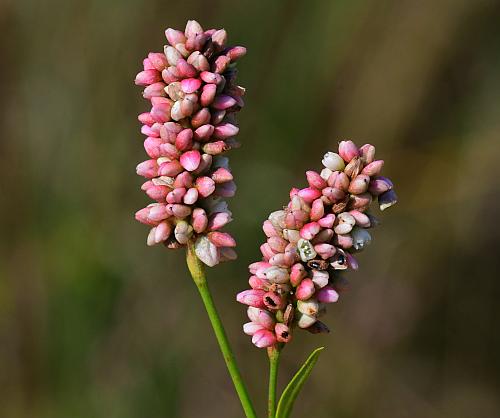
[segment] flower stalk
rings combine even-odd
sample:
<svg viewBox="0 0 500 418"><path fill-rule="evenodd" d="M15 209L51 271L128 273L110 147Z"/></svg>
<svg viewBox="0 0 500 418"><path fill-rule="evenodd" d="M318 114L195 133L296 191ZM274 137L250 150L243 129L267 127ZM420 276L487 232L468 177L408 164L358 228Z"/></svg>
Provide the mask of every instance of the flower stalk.
<svg viewBox="0 0 500 418"><path fill-rule="evenodd" d="M229 373L239 398L245 414L246 418L257 418L255 411L244 383L229 342L209 289L205 274L203 265L196 255L193 243L189 241L187 251L187 262L188 268L201 296L203 302L213 329Z"/></svg>
<svg viewBox="0 0 500 418"><path fill-rule="evenodd" d="M277 385L278 371L281 349L281 347L275 345L267 349L269 361L269 377L268 400L268 418L275 418L276 414L276 401Z"/></svg>

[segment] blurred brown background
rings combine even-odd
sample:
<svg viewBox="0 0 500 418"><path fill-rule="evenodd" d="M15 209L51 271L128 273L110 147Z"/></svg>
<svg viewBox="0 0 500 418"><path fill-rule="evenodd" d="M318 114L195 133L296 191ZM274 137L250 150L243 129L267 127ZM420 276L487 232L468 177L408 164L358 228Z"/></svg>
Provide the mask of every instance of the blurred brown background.
<svg viewBox="0 0 500 418"><path fill-rule="evenodd" d="M215 1L25 1L0 1L0 215L0 418L65 418L147 418L241 417L241 412L198 297L184 265L183 253L145 247L147 229L133 220L133 213L147 202L134 166L145 158L136 115L148 106L132 82L146 52L163 48L165 27L183 27L187 18L195 18L206 27L226 27L233 43L247 45L250 54L240 62L240 83L247 87L246 108L240 113L242 149L229 154L240 191L231 202L235 220L229 228L239 240L239 260L209 271L211 284L252 395L261 414L265 410L266 358L240 330L246 311L233 300L236 292L246 287L248 262L258 259L262 219L286 202L289 187L304 183L304 170L319 167L321 156L342 138L374 143L398 189L401 204L384 213L372 247L360 257L361 269L351 276L352 291L330 309L326 321L333 331L325 337L299 333L284 354L280 381L283 385L313 347L328 346L301 397L294 416L319 418L500 417L499 255L500 51L500 2L487 0Z"/></svg>

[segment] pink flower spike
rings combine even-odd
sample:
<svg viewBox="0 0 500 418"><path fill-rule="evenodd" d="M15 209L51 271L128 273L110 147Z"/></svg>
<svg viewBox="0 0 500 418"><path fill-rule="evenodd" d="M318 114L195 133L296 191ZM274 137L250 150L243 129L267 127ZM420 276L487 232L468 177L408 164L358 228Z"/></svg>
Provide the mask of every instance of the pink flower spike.
<svg viewBox="0 0 500 418"><path fill-rule="evenodd" d="M282 323L277 323L275 327L275 332L277 339L278 342L289 343L292 337L291 332L288 326Z"/></svg>
<svg viewBox="0 0 500 418"><path fill-rule="evenodd" d="M272 332L268 330L259 330L254 334L252 338L252 342L256 347L260 348L264 348L269 347L275 344L276 342L276 338L273 332Z"/></svg>
<svg viewBox="0 0 500 418"><path fill-rule="evenodd" d="M181 88L184 93L188 94L196 92L201 86L201 80L196 78L186 78L188 79L183 79L181 82Z"/></svg>
<svg viewBox="0 0 500 418"><path fill-rule="evenodd" d="M306 278L301 281L296 290L296 296L298 300L306 300L310 298L315 292L315 288L314 284L312 280L308 278Z"/></svg>
<svg viewBox="0 0 500 418"><path fill-rule="evenodd" d="M266 292L262 290L250 289L252 290L246 290L241 292L237 294L236 299L238 302L257 308L266 308L263 299L264 295Z"/></svg>
<svg viewBox="0 0 500 418"><path fill-rule="evenodd" d="M191 150L193 151L188 151L182 154L180 158L180 163L184 169L191 172L192 171L196 170L199 166L201 159L201 155L199 151L197 150Z"/></svg>
<svg viewBox="0 0 500 418"><path fill-rule="evenodd" d="M136 85L145 86L161 81L161 76L159 72L155 69L149 69L138 73L135 79L135 83Z"/></svg>
<svg viewBox="0 0 500 418"><path fill-rule="evenodd" d="M316 222L310 222L302 227L300 231L300 236L304 239L306 240L310 240L314 238L319 232L321 228L319 224Z"/></svg>
<svg viewBox="0 0 500 418"><path fill-rule="evenodd" d="M136 167L136 171L138 175L148 178L153 178L157 176L158 176L158 170L159 168L157 163L156 160L148 160L141 163Z"/></svg>
<svg viewBox="0 0 500 418"><path fill-rule="evenodd" d="M306 188L299 190L298 195L300 197L307 203L311 203L316 199L317 199L322 195L321 191L318 190L313 188Z"/></svg>
<svg viewBox="0 0 500 418"><path fill-rule="evenodd" d="M337 302L339 298L339 294L330 286L326 286L321 289L318 292L316 297L320 303L332 303Z"/></svg>
<svg viewBox="0 0 500 418"><path fill-rule="evenodd" d="M252 336L258 331L265 329L263 326L254 322L248 322L243 325L243 330L245 334Z"/></svg>
<svg viewBox="0 0 500 418"><path fill-rule="evenodd" d="M197 188L200 195L205 198L211 195L215 190L215 182L209 177L203 176L205 177L200 177L196 179L196 188Z"/></svg>
<svg viewBox="0 0 500 418"><path fill-rule="evenodd" d="M213 232L208 233L208 238L212 243L218 247L234 247L236 246L236 242L232 236L230 234L222 232L215 231Z"/></svg>
<svg viewBox="0 0 500 418"><path fill-rule="evenodd" d="M341 141L339 145L339 154L342 158L342 159L348 163L355 157L359 157L359 151L355 144L351 141L347 141Z"/></svg>

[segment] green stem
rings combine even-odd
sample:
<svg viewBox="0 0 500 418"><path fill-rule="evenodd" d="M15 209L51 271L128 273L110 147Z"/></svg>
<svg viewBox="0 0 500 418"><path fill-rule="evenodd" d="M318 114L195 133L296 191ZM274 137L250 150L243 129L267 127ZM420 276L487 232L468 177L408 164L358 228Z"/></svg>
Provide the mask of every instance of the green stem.
<svg viewBox="0 0 500 418"><path fill-rule="evenodd" d="M222 353L228 370L244 411L247 418L257 418L256 414L239 370L232 350L208 287L202 263L195 254L193 243L188 244L187 259L187 265L200 294L217 339L220 349Z"/></svg>
<svg viewBox="0 0 500 418"><path fill-rule="evenodd" d="M279 363L280 355L280 348L275 346L268 348L269 366L269 381L268 404L268 418L275 418L276 412L276 403L277 381Z"/></svg>

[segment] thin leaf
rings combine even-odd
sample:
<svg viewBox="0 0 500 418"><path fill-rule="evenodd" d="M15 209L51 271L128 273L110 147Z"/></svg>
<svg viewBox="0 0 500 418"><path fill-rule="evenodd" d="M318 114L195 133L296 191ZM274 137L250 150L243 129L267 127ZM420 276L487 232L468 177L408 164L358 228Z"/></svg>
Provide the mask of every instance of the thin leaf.
<svg viewBox="0 0 500 418"><path fill-rule="evenodd" d="M316 363L320 353L325 347L319 347L311 353L308 358L289 383L283 392L279 401L276 414L276 418L288 418L292 410L296 398L305 382L311 373L313 368Z"/></svg>

